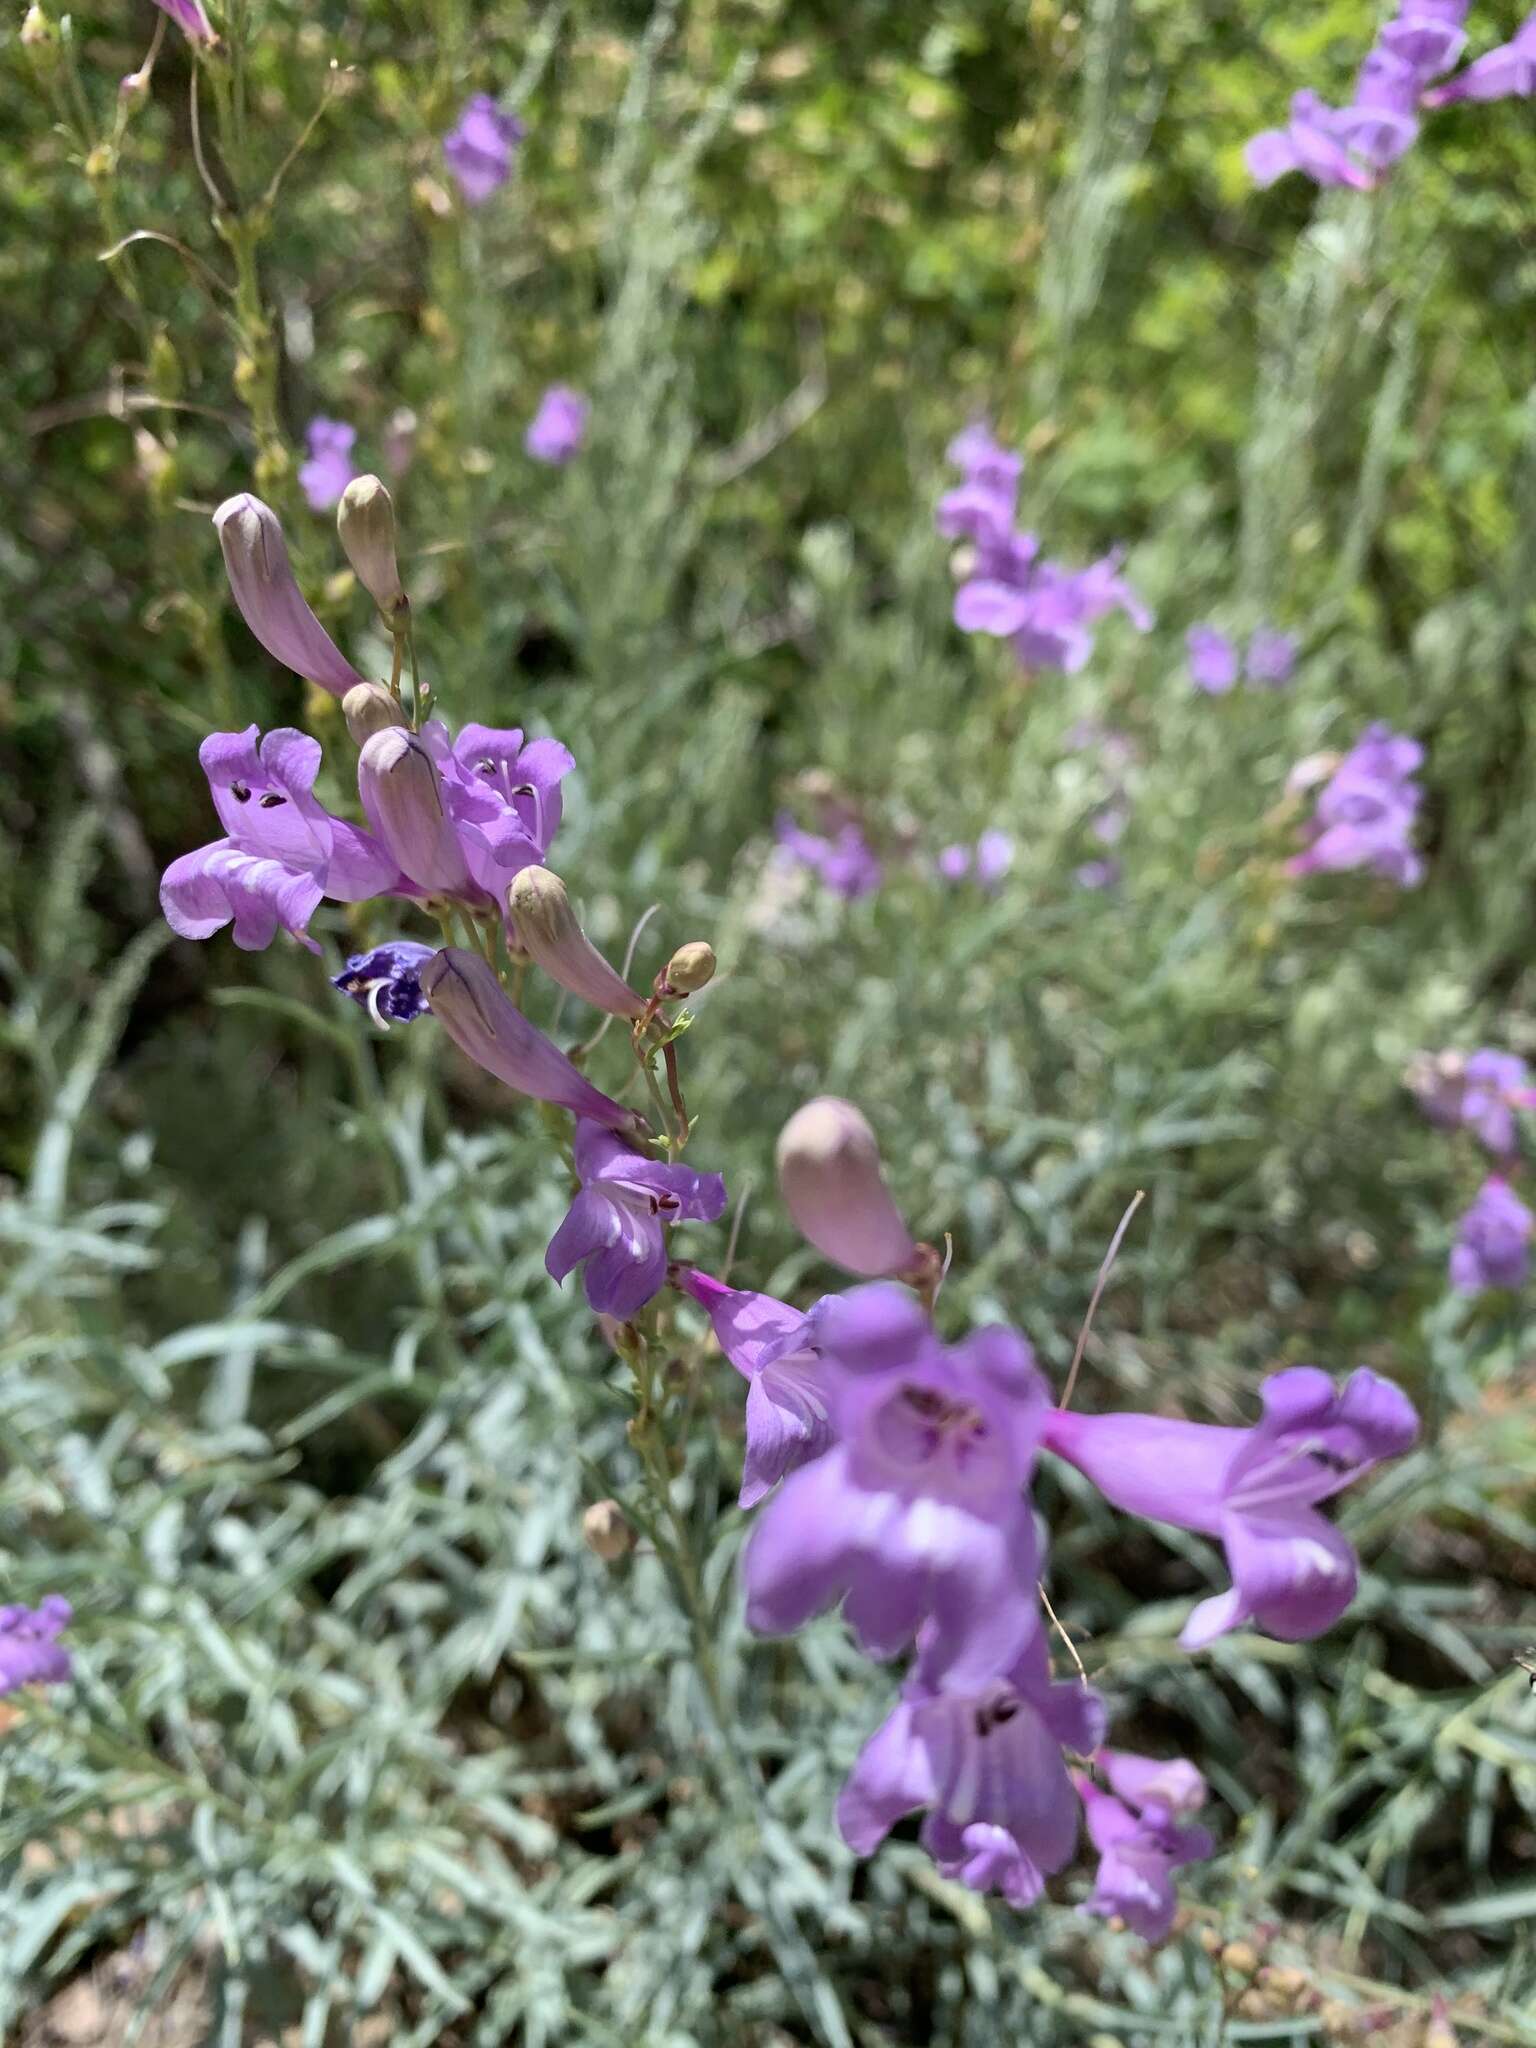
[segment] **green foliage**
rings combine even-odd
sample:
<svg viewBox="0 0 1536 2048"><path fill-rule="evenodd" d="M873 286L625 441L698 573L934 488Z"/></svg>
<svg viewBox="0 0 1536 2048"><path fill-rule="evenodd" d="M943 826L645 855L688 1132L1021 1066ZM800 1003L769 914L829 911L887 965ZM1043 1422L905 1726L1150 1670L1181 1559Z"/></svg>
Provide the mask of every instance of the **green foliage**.
<svg viewBox="0 0 1536 2048"><path fill-rule="evenodd" d="M1536 398L1528 380L1536 146L1519 105L1447 110L1373 198L1247 188L1239 147L1304 82L1337 94L1373 30L1372 9L991 0L569 8L298 9L229 8L246 105L244 142L202 95L200 139L236 226L216 233L192 149L187 49L167 35L147 103L119 122L116 80L140 63L152 9L77 14L49 77L13 35L0 81L7 375L0 397L0 968L7 987L0 1221L0 1598L74 1600L80 1678L0 1731L0 2028L22 2028L58 1985L124 1955L145 2026L189 1983L206 2041L454 2043L1189 2043L1343 2037L1348 2014L1396 2015L1417 2044L1438 1988L1468 2036L1532 2042L1536 1710L1510 1661L1532 1624L1533 1327L1523 1302L1447 1300L1443 1255L1480 1168L1411 1107L1400 1072L1418 1047L1536 1046L1528 936L1536 872L1532 624ZM828 1284L770 1192L773 1134L808 1093L858 1098L916 1229L955 1244L943 1320L1014 1319L1063 1374L1115 1221L1146 1190L1098 1315L1078 1399L1243 1419L1262 1371L1297 1358L1393 1372L1426 1410L1426 1444L1347 1506L1367 1575L1348 1623L1313 1647L1240 1637L1193 1661L1173 1641L1216 1566L1205 1544L1124 1524L1070 1479L1052 1481L1052 1599L1130 1743L1197 1754L1225 1808L1219 1859L1190 1880L1193 1921L1159 1952L1072 1913L1072 1884L1021 1918L943 1882L908 1840L856 1866L831 1829L834 1789L892 1689L827 1622L787 1647L746 1641L734 1591L740 1386L685 1319L658 1398L687 1447L671 1524L648 1526L625 1373L541 1265L564 1199L535 1118L450 1059L428 1024L377 1042L307 955L169 943L153 912L157 867L213 831L195 751L209 725L309 723L345 805L351 753L335 709L272 670L228 606L207 512L259 475L317 605L362 666L388 660L291 470L314 412L353 420L369 467L402 407L416 424L397 504L423 662L446 713L558 731L578 755L558 855L593 938L616 957L648 908L637 986L685 939L709 937L723 964L679 1050L699 1157L743 1200L737 1271L802 1300ZM1107 624L1083 674L1022 681L1005 648L956 636L933 510L946 438L980 407L1029 450L1025 514L1073 562L1125 540L1156 631ZM1286 773L1379 716L1426 742L1425 886L1284 876L1302 814ZM859 806L891 870L878 897L843 906L772 864L771 821L826 789ZM531 129L515 185L471 216L447 189L439 141L469 89L510 92ZM1295 687L1195 698L1182 633L1207 616L1301 633ZM1120 892L1077 886L1110 785L1085 719L1134 741ZM592 393L591 442L567 472L540 471L520 448L539 389L558 376ZM1016 834L1017 862L997 895L939 891L932 853L993 824ZM583 1507L612 1493L641 1527L640 1553L604 1566L580 1542ZM1302 1973L1306 1999L1265 2004L1222 1940ZM377 907L325 914L327 960L390 929ZM618 1032L592 1071L619 1084Z"/></svg>

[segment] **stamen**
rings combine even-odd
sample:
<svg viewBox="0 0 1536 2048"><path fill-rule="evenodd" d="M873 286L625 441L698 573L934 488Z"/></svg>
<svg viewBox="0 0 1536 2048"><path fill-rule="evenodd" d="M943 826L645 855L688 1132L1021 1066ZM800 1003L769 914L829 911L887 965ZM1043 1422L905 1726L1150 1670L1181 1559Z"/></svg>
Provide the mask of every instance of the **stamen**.
<svg viewBox="0 0 1536 2048"><path fill-rule="evenodd" d="M389 1020L382 1014L380 1006L381 995L390 987L389 979L381 978L367 984L365 1001L368 1012L380 1029L387 1032L390 1028Z"/></svg>
<svg viewBox="0 0 1536 2048"><path fill-rule="evenodd" d="M260 807L267 809L276 808L287 802L285 797L275 793L269 792L262 795L259 801Z"/></svg>
<svg viewBox="0 0 1536 2048"><path fill-rule="evenodd" d="M237 802L244 804L250 800L251 791L248 786L240 782L233 782L231 786L231 793Z"/></svg>

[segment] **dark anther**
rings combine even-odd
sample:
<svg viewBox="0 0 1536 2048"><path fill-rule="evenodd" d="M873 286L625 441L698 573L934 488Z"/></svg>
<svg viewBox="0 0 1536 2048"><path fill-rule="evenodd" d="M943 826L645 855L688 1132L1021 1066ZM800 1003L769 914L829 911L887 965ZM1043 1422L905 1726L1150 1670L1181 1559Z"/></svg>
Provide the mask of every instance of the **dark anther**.
<svg viewBox="0 0 1536 2048"><path fill-rule="evenodd" d="M235 799L242 804L249 801L251 794L249 787L240 782L236 782L231 785L231 792Z"/></svg>
<svg viewBox="0 0 1536 2048"><path fill-rule="evenodd" d="M286 798L278 794L270 792L265 794L259 799L260 807L268 809L279 807L286 802Z"/></svg>

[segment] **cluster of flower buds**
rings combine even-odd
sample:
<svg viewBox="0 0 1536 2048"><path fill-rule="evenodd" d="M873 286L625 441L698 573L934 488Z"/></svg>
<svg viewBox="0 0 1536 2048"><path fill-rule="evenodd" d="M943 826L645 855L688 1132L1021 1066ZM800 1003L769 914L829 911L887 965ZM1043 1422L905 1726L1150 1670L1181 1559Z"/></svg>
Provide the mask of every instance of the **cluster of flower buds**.
<svg viewBox="0 0 1536 2048"><path fill-rule="evenodd" d="M1474 1295L1493 1288L1519 1287L1527 1280L1536 1218L1515 1192L1510 1179L1521 1163L1517 1112L1536 1107L1536 1092L1524 1059L1486 1046L1467 1056L1453 1051L1419 1055L1411 1062L1404 1080L1430 1121L1444 1129L1468 1131L1497 1162L1459 1222L1449 1261L1449 1279L1457 1292Z"/></svg>
<svg viewBox="0 0 1536 2048"><path fill-rule="evenodd" d="M1233 1584L1195 1607L1181 1639L1192 1650L1247 1624L1292 1641L1317 1636L1341 1616L1358 1584L1354 1552L1317 1505L1416 1437L1415 1411L1397 1386L1361 1368L1340 1388L1315 1368L1284 1370L1264 1383L1261 1420L1244 1429L1141 1414L1084 1415L1055 1406L1027 1339L994 1325L947 1343L933 1320L942 1267L934 1249L915 1240L887 1184L873 1131L852 1104L821 1097L786 1124L776 1151L780 1191L793 1221L819 1253L865 1283L801 1309L680 1265L672 1278L706 1310L721 1349L747 1382L742 1507L759 1508L743 1564L749 1625L767 1635L790 1633L835 1604L868 1656L912 1658L895 1707L861 1752L837 1805L838 1826L855 1853L870 1854L903 1816L923 1813L921 1839L944 1875L1024 1907L1072 1860L1082 1820L1100 1860L1084 1909L1159 1940L1174 1922L1176 1870L1211 1853L1211 1838L1194 1818L1206 1798L1201 1773L1182 1758L1159 1761L1104 1746L1106 1703L1083 1677L1054 1677L1040 1594L1047 1549L1029 1494L1041 1452L1070 1461L1122 1510L1219 1539Z"/></svg>

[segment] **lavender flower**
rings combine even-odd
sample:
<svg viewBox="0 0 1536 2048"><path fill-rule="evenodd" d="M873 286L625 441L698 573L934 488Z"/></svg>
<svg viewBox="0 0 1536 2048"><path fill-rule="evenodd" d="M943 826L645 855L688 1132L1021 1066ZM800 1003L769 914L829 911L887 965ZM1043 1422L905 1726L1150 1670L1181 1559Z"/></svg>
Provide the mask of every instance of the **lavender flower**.
<svg viewBox="0 0 1536 2048"><path fill-rule="evenodd" d="M877 1142L871 1126L854 1105L836 1097L818 1097L803 1105L786 1123L776 1145L776 1166L782 1200L801 1234L829 1260L866 1279L908 1272L919 1252L886 1184Z"/></svg>
<svg viewBox="0 0 1536 2048"><path fill-rule="evenodd" d="M1501 1175L1491 1175L1485 1180L1471 1206L1461 1218L1449 1262L1449 1278L1456 1291L1471 1295L1493 1288L1518 1288L1526 1282L1529 1270L1531 1236L1536 1219Z"/></svg>
<svg viewBox="0 0 1536 2048"><path fill-rule="evenodd" d="M739 1506L751 1509L787 1474L822 1454L832 1442L831 1420L821 1390L820 1355L816 1338L817 1308L802 1313L768 1295L732 1288L693 1267L679 1268L676 1283L705 1308L724 1355L747 1380L745 1459Z"/></svg>
<svg viewBox="0 0 1536 2048"><path fill-rule="evenodd" d="M576 1116L633 1137L645 1131L643 1120L595 1088L557 1047L531 1024L506 996L493 968L481 957L456 948L445 948L421 971L420 980L430 1008L449 1037L467 1057L519 1093L563 1107Z"/></svg>
<svg viewBox="0 0 1536 2048"><path fill-rule="evenodd" d="M524 436L524 448L529 456L540 462L558 466L569 462L581 448L588 424L589 404L583 395L569 386L556 384L545 391Z"/></svg>
<svg viewBox="0 0 1536 2048"><path fill-rule="evenodd" d="M333 978L332 986L364 1008L378 1027L387 1031L391 1022L411 1022L428 1008L420 979L421 971L436 949L417 942L401 939L384 943L363 954L350 957L343 973Z"/></svg>
<svg viewBox="0 0 1536 2048"><path fill-rule="evenodd" d="M1437 107L1463 100L1490 101L1508 97L1530 97L1536 90L1536 12L1528 16L1508 43L1493 48L1448 83L1425 94L1425 106Z"/></svg>
<svg viewBox="0 0 1536 2048"><path fill-rule="evenodd" d="M1161 1764L1129 1753L1105 1750L1096 1759L1110 1782L1107 1792L1081 1773L1076 1777L1090 1836L1100 1856L1093 1892L1082 1908L1085 1913L1120 1921L1147 1941L1161 1941L1170 1932L1178 1904L1172 1876L1176 1869L1210 1856L1214 1846L1210 1833L1186 1819L1205 1802L1205 1785L1200 1773L1183 1759Z"/></svg>
<svg viewBox="0 0 1536 2048"><path fill-rule="evenodd" d="M878 890L884 879L884 867L858 823L851 820L843 824L828 838L801 829L788 814L779 816L774 830L782 860L812 869L829 891L851 901Z"/></svg>
<svg viewBox="0 0 1536 2048"><path fill-rule="evenodd" d="M155 0L155 4L174 22L181 28L190 41L207 45L213 45L218 39L204 8L201 0Z"/></svg>
<svg viewBox="0 0 1536 2048"><path fill-rule="evenodd" d="M444 139L442 151L467 203L477 207L489 199L511 176L517 149L527 131L516 115L502 111L490 94L474 94L466 104L454 129Z"/></svg>
<svg viewBox="0 0 1536 2048"><path fill-rule="evenodd" d="M895 1285L874 1283L822 1303L817 1321L822 1391L836 1441L820 1457L790 1474L761 1510L743 1559L748 1622L759 1633L789 1633L838 1600L860 1646L872 1657L894 1656L931 1619L927 1666L958 1692L1012 1669L1038 1625L1034 1596L1041 1546L1025 1490L1044 1423L1046 1392L1027 1342L1006 1327L980 1329L954 1348L943 1345L915 1297Z"/></svg>
<svg viewBox="0 0 1536 2048"><path fill-rule="evenodd" d="M176 860L166 870L159 890L163 914L178 936L206 940L232 920L235 945L246 950L263 950L283 928L316 952L320 949L307 935L308 921L321 900L360 901L402 889L405 881L387 852L366 832L326 812L312 793L322 758L319 743L294 729L277 729L259 740L255 724L242 733L212 733L198 752L226 836Z"/></svg>
<svg viewBox="0 0 1536 2048"><path fill-rule="evenodd" d="M356 430L347 424L317 416L306 429L308 460L299 467L298 481L312 510L323 511L336 506L357 472L351 458L351 450L356 439Z"/></svg>
<svg viewBox="0 0 1536 2048"><path fill-rule="evenodd" d="M979 1892L998 1891L1015 1907L1027 1907L1040 1897L1046 1877L1069 1861L1078 1834L1078 1804L1062 1747L1089 1753L1101 1740L1105 1716L1100 1698L1079 1683L1052 1683L1043 1635L1038 1625L1010 1667L996 1676L954 1684L921 1653L895 1709L861 1752L838 1800L836 1820L846 1842L859 1855L870 1855L904 1814L927 1810L920 1838L943 1874Z"/></svg>
<svg viewBox="0 0 1536 2048"><path fill-rule="evenodd" d="M604 1125L582 1119L577 1122L573 1164L582 1186L546 1251L546 1269L557 1284L584 1261L583 1284L592 1311L626 1322L659 1292L668 1274L664 1225L679 1221L715 1221L725 1209L726 1192L723 1177L634 1153Z"/></svg>
<svg viewBox="0 0 1536 2048"><path fill-rule="evenodd" d="M1186 640L1192 682L1197 689L1208 695L1224 695L1233 688L1237 679L1239 663L1238 651L1234 642L1218 630L1208 625L1197 625L1189 629Z"/></svg>
<svg viewBox="0 0 1536 2048"><path fill-rule="evenodd" d="M366 679L344 658L300 593L279 521L269 507L247 492L224 501L213 514L234 599L249 629L269 654L296 674L341 697Z"/></svg>
<svg viewBox="0 0 1536 2048"><path fill-rule="evenodd" d="M1311 846L1287 865L1291 875L1366 867L1404 887L1413 887L1423 878L1423 863L1411 846L1411 833L1423 792L1413 778L1424 757L1421 745L1379 723L1372 725L1337 766L1317 801Z"/></svg>
<svg viewBox="0 0 1536 2048"><path fill-rule="evenodd" d="M31 1683L62 1683L72 1675L72 1656L57 1640L72 1618L71 1604L57 1593L46 1596L34 1611L21 1605L0 1606L0 1697Z"/></svg>
<svg viewBox="0 0 1536 2048"><path fill-rule="evenodd" d="M1078 1466L1111 1502L1128 1512L1221 1537L1234 1581L1231 1591L1198 1604L1179 1638L1191 1650L1251 1621L1284 1640L1306 1640L1321 1634L1345 1611L1357 1587L1357 1561L1348 1543L1316 1509L1316 1503L1339 1491L1382 1459L1408 1450L1417 1433L1417 1419L1408 1398L1392 1383L1361 1367L1339 1393L1325 1373L1301 1366L1268 1377L1262 1389L1263 1418L1249 1429L1219 1427L1151 1415L1051 1412L1046 1421L1045 1445Z"/></svg>
<svg viewBox="0 0 1536 2048"><path fill-rule="evenodd" d="M1249 681L1271 687L1281 687L1290 681L1294 671L1297 653L1297 643L1293 635L1262 625L1252 634L1246 655L1245 672Z"/></svg>

